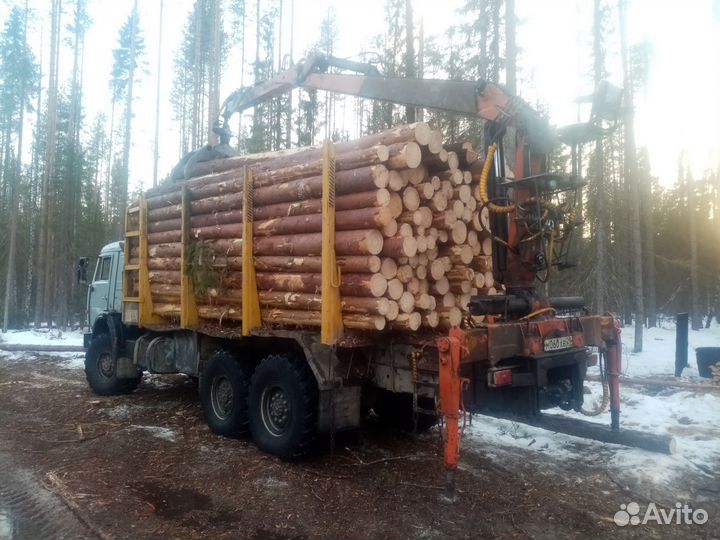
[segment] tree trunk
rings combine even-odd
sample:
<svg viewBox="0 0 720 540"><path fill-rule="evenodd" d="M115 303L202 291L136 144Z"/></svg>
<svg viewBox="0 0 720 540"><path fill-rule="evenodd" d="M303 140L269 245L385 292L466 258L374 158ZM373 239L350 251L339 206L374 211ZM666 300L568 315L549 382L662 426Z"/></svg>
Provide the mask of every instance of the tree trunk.
<svg viewBox="0 0 720 540"><path fill-rule="evenodd" d="M634 345L633 352L637 353L642 352L643 344L643 330L645 322L645 314L643 280L643 248L641 238L641 204L635 140L634 127L633 81L629 59L626 30L626 5L623 1L619 3L621 50L624 77L625 99L624 108L625 112L624 127L624 161L625 181L630 185L631 213L630 217L633 287L635 308L634 325ZM646 199L645 204L650 205L651 201Z"/></svg>
<svg viewBox="0 0 720 540"><path fill-rule="evenodd" d="M160 104L161 75L162 67L162 34L163 26L164 0L160 0L160 8L158 30L158 52L156 66L157 71L156 90L155 113L154 141L153 150L153 187L158 186L158 171L159 147Z"/></svg>
<svg viewBox="0 0 720 540"><path fill-rule="evenodd" d="M45 168L43 176L41 202L41 220L37 262L38 266L38 278L36 285L34 318L35 328L39 327L48 312L52 285L49 278L53 249L50 230L53 225L52 212L52 206L53 202L51 186L55 172L58 83L58 71L61 24L61 0L52 0L51 29L51 42L48 93L47 118L45 152Z"/></svg>
<svg viewBox="0 0 720 540"><path fill-rule="evenodd" d="M691 174L687 169L685 176L687 195L687 213L689 221L690 266L691 296L691 307L690 318L692 330L699 330L702 326L702 316L700 310L698 264L698 255L697 228L696 222L697 216L696 185Z"/></svg>
<svg viewBox="0 0 720 540"><path fill-rule="evenodd" d="M516 27L515 0L505 0L505 38L506 48L505 52L506 74L506 88L510 95L517 95L516 82L517 60Z"/></svg>
<svg viewBox="0 0 720 540"><path fill-rule="evenodd" d="M605 313L605 301L607 297L608 267L607 232L608 223L606 190L604 170L605 162L605 156L602 137L595 142L595 186L596 214L594 227L595 239L595 311L599 313ZM596 88L604 76L604 55L602 47L602 30L601 0L594 0L593 42L594 68L594 80Z"/></svg>

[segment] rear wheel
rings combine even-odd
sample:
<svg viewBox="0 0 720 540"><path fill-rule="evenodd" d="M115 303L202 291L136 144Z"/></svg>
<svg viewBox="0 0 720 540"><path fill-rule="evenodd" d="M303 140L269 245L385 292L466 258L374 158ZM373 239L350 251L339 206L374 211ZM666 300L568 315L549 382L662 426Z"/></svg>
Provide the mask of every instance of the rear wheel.
<svg viewBox="0 0 720 540"><path fill-rule="evenodd" d="M214 433L229 437L238 437L246 435L248 431L247 401L251 370L248 366L239 361L230 353L226 351L217 351L211 355L200 376L199 385L201 401L208 426Z"/></svg>
<svg viewBox="0 0 720 540"><path fill-rule="evenodd" d="M248 401L250 430L256 444L261 450L287 460L299 457L308 452L315 437L317 428L318 390L314 375L305 362L286 355L271 355L260 364L253 374Z"/></svg>
<svg viewBox="0 0 720 540"><path fill-rule="evenodd" d="M99 395L117 395L130 393L136 389L143 375L131 378L118 378L116 371L116 359L113 360L111 339L108 334L100 334L93 339L86 354L85 365L86 378L92 390Z"/></svg>

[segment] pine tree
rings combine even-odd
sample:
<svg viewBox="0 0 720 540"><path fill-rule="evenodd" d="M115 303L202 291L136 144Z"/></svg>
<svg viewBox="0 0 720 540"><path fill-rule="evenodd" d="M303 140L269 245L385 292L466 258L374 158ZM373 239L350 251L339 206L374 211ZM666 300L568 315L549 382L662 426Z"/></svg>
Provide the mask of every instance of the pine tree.
<svg viewBox="0 0 720 540"><path fill-rule="evenodd" d="M54 230L53 193L52 184L54 179L56 146L58 90L58 72L62 10L60 0L52 0L51 19L51 38L48 92L44 152L44 167L40 200L42 205L41 210L41 220L36 257L38 277L36 281L34 321L37 328L43 320L47 320L48 308L52 303L52 267L51 263L54 259L54 239L52 234Z"/></svg>
<svg viewBox="0 0 720 540"><path fill-rule="evenodd" d="M624 79L624 150L624 171L625 181L629 186L631 211L630 216L633 286L633 296L635 301L634 318L635 326L633 352L638 353L642 351L643 345L643 329L645 321L645 314L643 280L643 248L641 238L641 204L635 140L633 86L631 69L628 50L626 30L626 2L621 0L619 4L621 51Z"/></svg>
<svg viewBox="0 0 720 540"><path fill-rule="evenodd" d="M145 50L144 39L142 35L136 1L130 14L121 28L119 34L118 47L113 50L114 61L112 75L113 98L124 100L123 150L120 166L120 174L116 178L117 205L114 212L115 216L114 232L117 238L121 236L124 213L127 205L127 192L128 188L130 155L132 136L132 120L133 92L135 83Z"/></svg>
<svg viewBox="0 0 720 540"><path fill-rule="evenodd" d="M32 110L32 98L36 90L37 68L34 56L27 40L28 7L26 2L24 9L13 7L0 39L0 120L5 145L9 148L11 137L15 136L17 150L14 157L13 168L5 161L3 181L10 185L6 214L9 218L9 239L5 258L7 262L3 308L2 331L6 332L9 324L11 307L18 305L16 297L13 303L13 292L18 289L15 283L16 265L19 212L18 201L22 178L22 165L25 110ZM6 181L7 172L11 175Z"/></svg>

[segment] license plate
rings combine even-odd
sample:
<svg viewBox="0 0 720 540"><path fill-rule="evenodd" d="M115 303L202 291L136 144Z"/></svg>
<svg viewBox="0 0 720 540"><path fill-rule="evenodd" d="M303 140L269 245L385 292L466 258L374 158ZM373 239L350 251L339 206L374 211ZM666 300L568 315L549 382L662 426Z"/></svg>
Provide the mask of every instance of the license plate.
<svg viewBox="0 0 720 540"><path fill-rule="evenodd" d="M555 351L573 347L573 341L572 336L562 336L560 337L549 338L544 340L544 351Z"/></svg>

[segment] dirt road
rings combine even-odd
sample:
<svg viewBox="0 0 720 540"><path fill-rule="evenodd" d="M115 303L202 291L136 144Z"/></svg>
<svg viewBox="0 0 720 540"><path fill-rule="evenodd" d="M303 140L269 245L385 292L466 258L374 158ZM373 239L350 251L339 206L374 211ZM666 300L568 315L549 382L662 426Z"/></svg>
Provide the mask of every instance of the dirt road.
<svg viewBox="0 0 720 540"><path fill-rule="evenodd" d="M682 489L706 500L702 506L710 515L706 525L644 525L617 527L612 515L630 499L645 504L651 500L676 501L678 494L642 492L603 465L608 456L599 450L596 460L559 460L535 451L468 445L463 449L463 466L458 477L459 501L450 505L439 502L443 477L435 432L419 436L384 430L370 421L361 431L336 436L333 454L325 440L314 457L292 465L258 452L249 440L222 439L210 433L203 421L194 380L179 376L146 376L135 395L100 399L88 390L81 368L66 366L62 357L16 355L0 358L0 539L63 538L581 538L593 537L636 538L712 538L720 512L717 477L701 474L683 479Z"/></svg>

